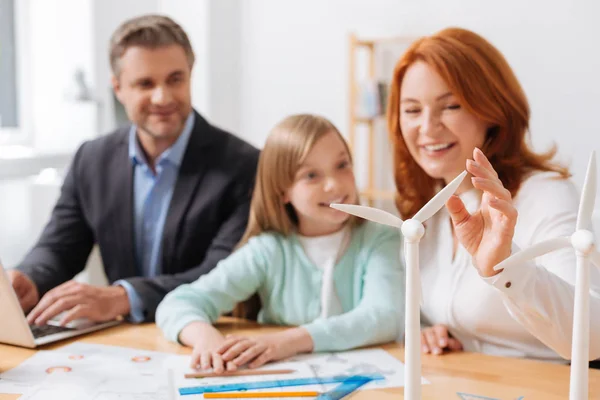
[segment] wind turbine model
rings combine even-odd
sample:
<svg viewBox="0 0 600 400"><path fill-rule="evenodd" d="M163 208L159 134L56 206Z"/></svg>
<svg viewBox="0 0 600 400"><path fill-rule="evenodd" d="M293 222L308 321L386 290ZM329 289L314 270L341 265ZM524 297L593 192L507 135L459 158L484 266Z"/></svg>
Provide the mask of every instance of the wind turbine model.
<svg viewBox="0 0 600 400"><path fill-rule="evenodd" d="M570 380L570 400L588 400L589 338L590 313L589 308L589 260L600 269L600 255L595 246L595 236L592 230L592 223L591 219L595 203L596 189L596 170L595 151L590 157L579 206L576 225L576 231L570 236L556 238L543 241L513 255L495 266L493 270L499 270L522 266L524 262L543 255L552 251L571 246L575 249L577 259L572 344Z"/></svg>
<svg viewBox="0 0 600 400"><path fill-rule="evenodd" d="M375 222L395 227L401 230L404 237L404 245L406 268L405 351L405 382L404 399L409 400L421 400L421 353L420 320L421 284L419 266L419 257L418 248L420 240L424 234L424 228L423 223L430 218L442 208L459 186L468 172L464 171L447 185L410 219L404 221L390 213L374 208L356 205L340 204L330 204L331 207L350 214Z"/></svg>

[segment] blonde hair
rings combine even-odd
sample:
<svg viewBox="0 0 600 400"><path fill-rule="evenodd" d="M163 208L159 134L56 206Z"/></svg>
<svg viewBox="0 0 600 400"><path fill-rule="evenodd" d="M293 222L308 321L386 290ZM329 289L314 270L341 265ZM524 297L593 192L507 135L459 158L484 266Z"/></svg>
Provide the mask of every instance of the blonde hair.
<svg viewBox="0 0 600 400"><path fill-rule="evenodd" d="M127 20L118 27L113 34L110 41L109 60L113 74L118 77L120 72L120 68L119 61L129 47L139 46L153 49L171 45L179 45L184 49L190 68L194 66L195 56L189 39L182 27L170 18L165 16L151 14L137 17Z"/></svg>
<svg viewBox="0 0 600 400"><path fill-rule="evenodd" d="M246 230L240 242L240 246L244 244L252 237L268 231L273 231L287 236L298 228L298 219L295 211L291 204L284 204L284 194L294 183L297 171L316 142L325 135L332 132L341 139L351 161L351 152L345 140L339 131L330 121L323 117L310 114L298 114L287 117L276 125L269 134L259 159L255 186L251 202L249 220ZM355 218L350 218L350 223L356 223Z"/></svg>
<svg viewBox="0 0 600 400"><path fill-rule="evenodd" d="M287 117L276 125L270 132L259 158L256 180L251 202L249 220L246 230L237 247L243 246L251 238L265 232L276 232L286 236L298 229L298 218L293 206L284 202L284 194L294 183L297 172L315 143L325 135L332 132L338 136L342 141L351 161L352 157L349 147L339 131L330 121L323 117L310 114L298 114ZM261 307L260 299L255 293L252 297L237 305L233 311L233 317L255 320ZM346 223L353 224L360 224L363 220L352 217Z"/></svg>
<svg viewBox="0 0 600 400"><path fill-rule="evenodd" d="M534 171L553 171L563 178L570 177L569 169L552 160L556 151L555 147L544 153L535 153L526 141L529 126L530 110L525 94L514 73L502 54L489 42L474 32L459 28L447 28L431 36L421 38L413 43L397 62L391 84L387 115L389 132L394 149L394 168L397 191L396 204L402 218L410 218L433 197L438 181L426 174L409 153L401 131L400 122L400 107L401 87L407 69L416 62L424 62L436 71L444 80L465 109L490 125L482 150L497 172L502 184L515 196L526 175Z"/></svg>

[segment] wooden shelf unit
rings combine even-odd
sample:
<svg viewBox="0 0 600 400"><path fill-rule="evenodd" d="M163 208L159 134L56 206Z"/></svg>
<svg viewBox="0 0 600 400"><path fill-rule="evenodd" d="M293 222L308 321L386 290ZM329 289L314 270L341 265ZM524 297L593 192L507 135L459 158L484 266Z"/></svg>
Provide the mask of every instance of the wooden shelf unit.
<svg viewBox="0 0 600 400"><path fill-rule="evenodd" d="M368 136L367 153L367 181L366 186L360 189L360 195L367 200L369 205L373 205L375 200L393 200L395 195L395 191L377 188L375 184L375 147L376 123L379 119L383 119L385 115L379 115L368 118L357 116L356 110L358 98L358 90L356 78L357 65L356 54L359 49L366 49L368 53L368 78L375 79L376 72L376 63L375 50L378 45L383 45L392 43L405 44L408 46L414 39L409 37L394 37L371 39L367 40L358 38L354 33L349 34L349 115L348 140L350 148L353 153L353 158L356 159L356 135L357 127L361 125L366 127Z"/></svg>
<svg viewBox="0 0 600 400"><path fill-rule="evenodd" d="M393 201L395 198L395 193L397 192L391 190L365 189L360 192L361 197L365 198L370 202L374 200L384 200Z"/></svg>

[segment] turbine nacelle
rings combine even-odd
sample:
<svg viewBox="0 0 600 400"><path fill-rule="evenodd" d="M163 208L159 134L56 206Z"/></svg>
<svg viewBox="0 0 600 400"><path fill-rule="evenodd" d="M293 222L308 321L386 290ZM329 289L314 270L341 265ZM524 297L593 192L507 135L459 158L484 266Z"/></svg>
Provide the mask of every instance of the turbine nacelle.
<svg viewBox="0 0 600 400"><path fill-rule="evenodd" d="M423 236L425 232L423 224L417 220L413 219L408 219L402 223L401 231L407 241L412 243L420 241Z"/></svg>
<svg viewBox="0 0 600 400"><path fill-rule="evenodd" d="M582 229L575 232L571 237L571 243L574 248L579 252L584 255L588 255L595 250L595 239L594 235L591 231Z"/></svg>

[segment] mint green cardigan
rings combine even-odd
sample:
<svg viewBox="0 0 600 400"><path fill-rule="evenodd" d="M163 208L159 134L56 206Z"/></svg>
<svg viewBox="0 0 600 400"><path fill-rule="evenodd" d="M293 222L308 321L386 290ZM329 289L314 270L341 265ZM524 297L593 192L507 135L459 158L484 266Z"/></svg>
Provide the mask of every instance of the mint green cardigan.
<svg viewBox="0 0 600 400"><path fill-rule="evenodd" d="M167 295L157 309L156 322L169 340L177 341L182 328L194 321L215 322L219 316L232 310L236 304L258 292L262 303L262 308L258 316L258 322L268 324L302 326L308 331L314 341L314 351L338 351L396 340L403 332L404 288L404 269L399 260L400 236L398 230L368 222L353 228L350 244L334 269L334 285L344 313L327 319L320 319L320 296L323 271L309 260L295 234L286 236L274 233L264 233L250 239L248 243L220 262L212 271L190 284L182 285Z"/></svg>

